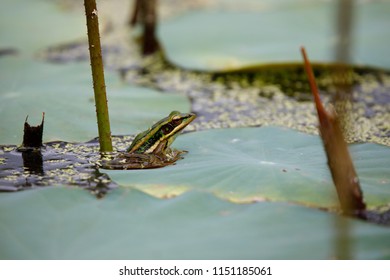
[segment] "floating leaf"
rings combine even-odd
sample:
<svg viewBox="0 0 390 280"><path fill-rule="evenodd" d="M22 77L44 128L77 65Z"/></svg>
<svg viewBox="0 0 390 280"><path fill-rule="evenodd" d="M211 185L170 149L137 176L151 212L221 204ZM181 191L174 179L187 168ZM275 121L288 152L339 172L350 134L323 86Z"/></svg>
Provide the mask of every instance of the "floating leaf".
<svg viewBox="0 0 390 280"><path fill-rule="evenodd" d="M52 44L56 44L84 37L86 31L84 14L72 13L70 12L66 13L60 9L57 1L42 1L20 0L2 0L0 14L0 47L13 47L23 51L23 53L27 53L31 54L38 50L48 46Z"/></svg>
<svg viewBox="0 0 390 280"><path fill-rule="evenodd" d="M95 107L93 100L93 92L91 80L90 67L87 63L60 65L38 62L20 58L8 57L0 60L0 68L5 74L0 76L0 144L21 144L23 137L23 123L27 114L31 123L39 122L43 112L46 113L44 137L44 141L60 140L67 141L87 141L97 136L97 129ZM167 93L162 94L154 90L129 86L121 84L115 74L108 72L106 78L112 134L129 134L138 132L158 120L167 115L173 110L179 110L185 112L190 110L190 104L186 97Z"/></svg>
<svg viewBox="0 0 390 280"><path fill-rule="evenodd" d="M329 62L333 61L334 48L336 36L334 23L336 14L335 1L285 1L281 3L265 4L263 9L244 11L245 5L240 9L223 11L219 10L212 10L194 11L183 16L161 23L159 35L168 59L177 65L186 68L208 71L214 71L229 70L257 64L284 63L288 61L295 62L301 62L297 48L303 44L310 50L313 61ZM390 2L362 2L356 5L356 23L353 31L355 44L352 51L353 63L374 65L389 68L390 62L387 53L387 49L390 43L390 23L388 16L390 9Z"/></svg>
<svg viewBox="0 0 390 280"><path fill-rule="evenodd" d="M343 219L328 213L282 203L235 204L220 200L209 194L192 192L173 199L163 200L157 199L135 190L117 189L104 199L98 200L83 190L59 187L9 194L1 194L0 199L0 231L2 237L0 241L0 259L7 259L328 259L334 257L333 245L335 232L332 227L335 218ZM390 248L387 244L389 233L387 228L350 219L351 239L354 245L354 257L366 259L390 258Z"/></svg>
<svg viewBox="0 0 390 280"><path fill-rule="evenodd" d="M192 189L202 190L236 202L246 202L262 200L286 201L318 207L339 207L332 180L327 167L326 159L320 138L291 130L274 127L221 129L216 130L191 133L179 137L172 146L189 152L182 161L178 161L176 165L157 170L147 170L116 171L100 170L106 173L117 183L122 186L131 186L155 196L160 197L176 195ZM361 182L365 199L369 208L388 204L390 197L390 151L389 147L373 144L354 144L349 147Z"/></svg>
<svg viewBox="0 0 390 280"><path fill-rule="evenodd" d="M334 257L334 221L338 216L312 209L283 203L236 204L220 200L207 191L237 201L251 201L265 198L319 205L334 205L332 189L318 138L286 130L282 132L275 128L207 131L184 135L175 140L174 147L190 151L176 166L168 167L160 170L121 172L112 176L126 186L135 185L144 192L126 188L119 188L110 192L104 199L98 200L84 190L49 186L41 189L0 195L0 259L236 259L274 258L293 259ZM32 123L39 123L42 111L46 112L44 140L85 141L97 136L89 64L55 65L31 60L32 54L52 44L57 44L85 36L84 13L62 14L50 1L5 0L0 11L0 49L19 49L18 55L0 57L0 143L21 143L23 122L27 113ZM114 75L107 73L109 101L113 134L135 134L173 110L189 111L189 104L186 98L122 85ZM389 169L388 147L363 144L351 148L368 202L371 207L388 203ZM126 56L107 59L110 69L130 69L127 78L133 74L142 76L144 85L161 88L181 92L186 91L190 99L200 98L193 93L200 91L195 85L205 80L199 79L183 84L192 74L173 69L173 75L151 62L160 71L152 72L148 69L128 67ZM390 258L388 228L351 220L351 238L356 258ZM374 43L373 52L358 49L364 55L375 55L382 64L389 64L381 49L386 49L389 36L382 36L388 21L381 21L382 13L386 15L385 3L373 3L379 10L371 25L363 25L372 36L365 43ZM216 47L216 63L211 66L225 69L230 60L235 67L235 47L218 45L213 39L209 42ZM206 84L204 93L217 102L209 105L210 110L225 106L218 98L227 88ZM258 42L248 38L249 47L243 47L240 55L250 54L245 63L252 64L257 61ZM245 38L248 30L239 27L255 17L243 12L231 11L225 15L238 15L243 21L230 29L240 31ZM63 161L55 155L50 164L63 166L82 182L86 180L68 161ZM205 54L195 55L190 47L190 56L200 61L189 60L192 64L182 63L188 67L204 67ZM199 41L215 24L227 22L216 18L217 22L207 20L196 37ZM148 196L145 191L157 196L179 194L190 189L198 189L173 199L163 200ZM289 28L303 27L287 18L283 18L273 27L284 26L287 22ZM297 49L288 47L289 43L276 41L267 50L285 45L287 53ZM181 51L168 46L166 51L170 57L184 55ZM323 14L309 14L314 19L326 19L327 29L331 20ZM183 43L186 38L178 29L176 35ZM205 103L199 102L193 108L204 108ZM114 46L110 51L114 54L122 52ZM382 87L377 98L387 98L380 94L387 89ZM230 37L220 36L221 44ZM266 5L276 5L274 1L267 0ZM72 151L76 152L80 145L73 145ZM233 107L242 106L233 99ZM225 31L232 26L229 18ZM109 62L121 61L120 67ZM262 46L272 43L263 39ZM107 12L116 18L118 12ZM327 47L318 46L319 53ZM107 182L108 178L102 175L101 180ZM268 51L267 58L275 59ZM243 123L237 118L236 126ZM237 44L247 44L239 39ZM299 36L311 33L303 31ZM39 174L42 170L30 170ZM320 43L330 37L325 36ZM294 169L300 164L302 169Z"/></svg>

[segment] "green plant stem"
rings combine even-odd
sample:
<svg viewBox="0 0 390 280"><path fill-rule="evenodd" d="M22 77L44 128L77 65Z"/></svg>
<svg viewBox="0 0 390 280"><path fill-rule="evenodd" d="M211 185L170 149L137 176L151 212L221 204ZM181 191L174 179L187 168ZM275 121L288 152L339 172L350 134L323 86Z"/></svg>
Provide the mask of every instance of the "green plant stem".
<svg viewBox="0 0 390 280"><path fill-rule="evenodd" d="M95 0L84 0L88 35L90 57L91 63L93 83L96 110L99 136L100 150L102 152L109 152L113 150L112 146L110 125L105 84L104 73L101 49L98 18L98 14Z"/></svg>

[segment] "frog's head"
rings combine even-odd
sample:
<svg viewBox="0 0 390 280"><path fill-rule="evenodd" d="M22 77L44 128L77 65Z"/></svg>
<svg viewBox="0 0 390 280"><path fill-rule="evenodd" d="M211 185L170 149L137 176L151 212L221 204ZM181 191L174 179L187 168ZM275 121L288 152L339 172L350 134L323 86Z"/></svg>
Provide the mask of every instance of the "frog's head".
<svg viewBox="0 0 390 280"><path fill-rule="evenodd" d="M155 124L149 129L137 135L131 145L127 150L127 152L132 153L144 153L148 154L160 152L164 152L172 143L175 139L179 132L181 131L190 123L196 118L196 114L190 113L184 114L177 111L172 111L169 116L161 120Z"/></svg>

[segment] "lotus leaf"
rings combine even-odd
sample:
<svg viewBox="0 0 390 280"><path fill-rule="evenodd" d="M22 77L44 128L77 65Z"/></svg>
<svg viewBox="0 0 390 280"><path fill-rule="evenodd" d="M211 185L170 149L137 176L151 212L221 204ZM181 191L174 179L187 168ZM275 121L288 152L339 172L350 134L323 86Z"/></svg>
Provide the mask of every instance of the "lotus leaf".
<svg viewBox="0 0 390 280"><path fill-rule="evenodd" d="M90 66L86 63L60 65L41 62L12 57L7 57L0 60L0 70L6 74L0 76L0 134L0 144L20 144L22 140L24 119L29 115L29 123L34 124L40 122L42 111L46 113L44 132L44 141L62 140L67 141L87 141L97 136L97 129L95 108L91 83ZM173 110L190 111L190 103L186 97L168 93L162 94L155 90L125 85L121 83L114 73L108 72L106 76L108 103L110 112L111 128L113 134L126 134L138 132L163 116L167 115Z"/></svg>
<svg viewBox="0 0 390 280"><path fill-rule="evenodd" d="M179 149L189 151L184 160L177 162L177 165L155 170L101 171L106 173L121 186L131 186L155 196L160 197L176 195L194 189L213 193L218 196L237 202L247 202L261 200L286 201L319 207L333 208L338 205L335 189L327 166L326 159L321 140L318 136L304 134L293 130L276 127L261 127L254 128L218 129L207 131L186 134L177 138L173 146ZM361 183L366 201L370 208L388 204L390 197L390 149L385 146L367 143L350 145L350 149Z"/></svg>
<svg viewBox="0 0 390 280"><path fill-rule="evenodd" d="M10 194L0 195L0 231L2 232L0 258L5 259L325 259L334 258L334 240L336 235L332 226L337 218L349 222L354 258L390 258L390 249L388 245L389 233L387 228L354 220L348 220L329 213L283 203L270 203L236 204L221 200L209 194L198 192L191 192L173 199L161 200L135 190L121 188L102 200L98 200L81 189L56 187Z"/></svg>
<svg viewBox="0 0 390 280"><path fill-rule="evenodd" d="M276 4L266 3L262 9L245 11L245 5L237 5L236 10L232 9L224 11L218 10L203 10L193 11L180 17L162 22L159 34L168 58L172 62L182 67L206 71L213 71L230 70L257 64L263 64L293 62L302 62L298 50L299 46L305 45L308 50L313 62L334 62L334 55L335 41L337 37L335 30L336 1L277 1ZM356 13L353 35L352 62L358 64L365 64L389 68L390 60L387 55L387 49L390 43L390 23L387 19L390 11L390 2L360 2L355 5Z"/></svg>

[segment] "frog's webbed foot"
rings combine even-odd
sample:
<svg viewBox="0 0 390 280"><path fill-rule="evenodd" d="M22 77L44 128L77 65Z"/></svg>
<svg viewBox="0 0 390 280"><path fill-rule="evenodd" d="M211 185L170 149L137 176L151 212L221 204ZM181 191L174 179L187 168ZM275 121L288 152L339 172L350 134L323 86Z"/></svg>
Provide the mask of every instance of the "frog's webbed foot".
<svg viewBox="0 0 390 280"><path fill-rule="evenodd" d="M169 161L175 162L180 159L183 159L183 156L181 155L188 153L188 151L172 149L170 149L168 150L165 156Z"/></svg>

